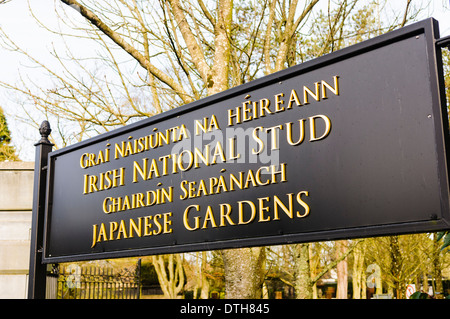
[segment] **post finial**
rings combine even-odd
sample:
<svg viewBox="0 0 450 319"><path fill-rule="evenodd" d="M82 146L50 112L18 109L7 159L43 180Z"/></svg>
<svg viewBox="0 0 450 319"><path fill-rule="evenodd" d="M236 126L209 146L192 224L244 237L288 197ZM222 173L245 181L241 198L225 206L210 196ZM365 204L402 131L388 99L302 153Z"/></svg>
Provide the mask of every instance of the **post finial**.
<svg viewBox="0 0 450 319"><path fill-rule="evenodd" d="M45 120L41 123L39 130L39 131L41 135L41 141L40 139L39 143L44 143L51 144L51 143L48 138L52 130L51 129L49 121Z"/></svg>

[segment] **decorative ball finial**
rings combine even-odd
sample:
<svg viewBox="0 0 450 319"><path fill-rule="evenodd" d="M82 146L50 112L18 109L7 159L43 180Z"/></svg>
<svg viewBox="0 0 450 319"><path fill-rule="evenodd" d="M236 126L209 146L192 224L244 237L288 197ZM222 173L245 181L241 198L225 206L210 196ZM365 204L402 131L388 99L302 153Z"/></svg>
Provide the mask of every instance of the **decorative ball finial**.
<svg viewBox="0 0 450 319"><path fill-rule="evenodd" d="M41 140L38 142L43 143L51 143L48 139L48 137L52 131L50 127L50 123L46 120L44 120L41 124L39 131L41 135Z"/></svg>

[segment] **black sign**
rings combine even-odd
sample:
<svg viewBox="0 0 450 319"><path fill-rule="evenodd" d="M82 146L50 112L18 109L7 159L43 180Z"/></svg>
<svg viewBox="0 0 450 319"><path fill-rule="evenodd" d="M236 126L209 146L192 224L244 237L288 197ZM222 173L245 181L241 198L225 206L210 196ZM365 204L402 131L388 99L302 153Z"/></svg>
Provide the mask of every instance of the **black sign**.
<svg viewBox="0 0 450 319"><path fill-rule="evenodd" d="M51 262L131 256L360 237L435 230L449 227L449 195L445 140L448 126L444 100L439 85L441 78L440 53L435 50L434 41L437 37L437 22L429 19L229 90L66 148L50 153L44 262Z"/></svg>

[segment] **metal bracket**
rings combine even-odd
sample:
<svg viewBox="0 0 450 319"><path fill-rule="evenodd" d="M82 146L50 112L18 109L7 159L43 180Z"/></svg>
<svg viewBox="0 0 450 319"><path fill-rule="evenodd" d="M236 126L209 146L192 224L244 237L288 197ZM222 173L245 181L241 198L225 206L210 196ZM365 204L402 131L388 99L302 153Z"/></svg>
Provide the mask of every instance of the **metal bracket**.
<svg viewBox="0 0 450 319"><path fill-rule="evenodd" d="M436 40L435 45L438 47L448 47L446 48L450 49L450 36L447 36Z"/></svg>

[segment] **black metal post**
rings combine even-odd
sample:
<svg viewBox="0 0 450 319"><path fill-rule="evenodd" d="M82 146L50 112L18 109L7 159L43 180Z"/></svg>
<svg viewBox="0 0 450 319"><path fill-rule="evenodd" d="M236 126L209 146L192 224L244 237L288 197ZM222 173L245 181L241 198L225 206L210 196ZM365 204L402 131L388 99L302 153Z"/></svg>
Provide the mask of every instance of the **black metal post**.
<svg viewBox="0 0 450 319"><path fill-rule="evenodd" d="M43 234L44 230L44 220L46 192L47 170L48 155L52 150L53 144L47 139L51 132L49 121L44 121L41 125L39 131L41 135L41 140L35 144L36 150L35 160L34 183L33 197L32 218L31 243L30 250L29 278L28 287L28 299L45 299L46 291L46 280L47 266L42 263Z"/></svg>

